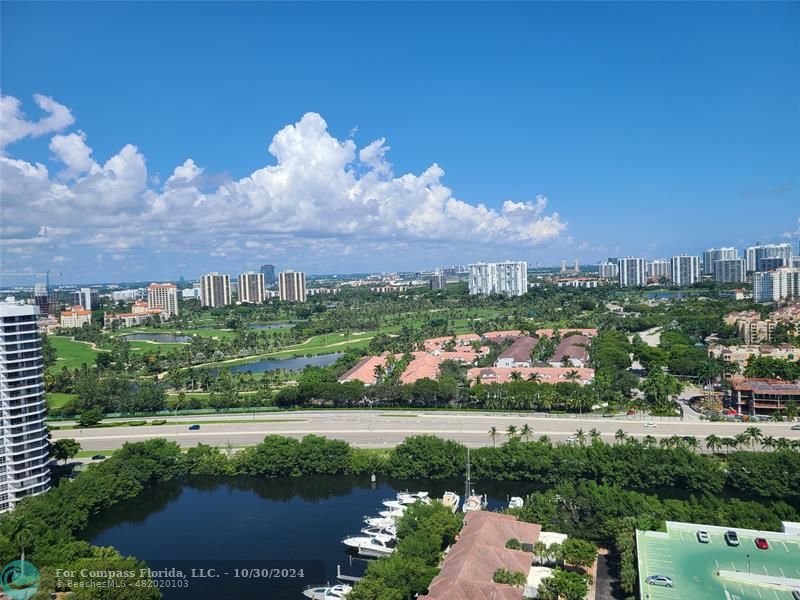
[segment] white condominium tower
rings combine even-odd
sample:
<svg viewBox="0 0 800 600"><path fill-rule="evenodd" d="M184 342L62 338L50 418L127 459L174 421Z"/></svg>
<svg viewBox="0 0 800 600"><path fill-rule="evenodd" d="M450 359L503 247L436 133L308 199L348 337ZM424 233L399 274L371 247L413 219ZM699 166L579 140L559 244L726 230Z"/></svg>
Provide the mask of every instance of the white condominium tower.
<svg viewBox="0 0 800 600"><path fill-rule="evenodd" d="M151 283L147 289L147 297L148 307L152 309L162 309L164 312L164 317L169 318L174 315L178 315L179 310L178 305L178 301L177 286L170 283Z"/></svg>
<svg viewBox="0 0 800 600"><path fill-rule="evenodd" d="M679 255L671 258L671 271L673 284L681 286L686 285L692 285L700 281L701 274L700 271L700 256Z"/></svg>
<svg viewBox="0 0 800 600"><path fill-rule="evenodd" d="M648 263L647 268L647 274L649 278L660 280L660 278L671 279L672 268L671 265L671 261L664 259L657 259Z"/></svg>
<svg viewBox="0 0 800 600"><path fill-rule="evenodd" d="M741 283L746 281L746 268L744 259L740 258L715 260L713 271L714 280L721 283Z"/></svg>
<svg viewBox="0 0 800 600"><path fill-rule="evenodd" d="M294 302L305 302L307 294L306 288L305 273L288 270L279 274L279 298L281 301Z"/></svg>
<svg viewBox="0 0 800 600"><path fill-rule="evenodd" d="M619 259L618 263L619 267L619 285L622 287L633 287L644 286L647 281L647 263L646 259L638 257L625 257Z"/></svg>
<svg viewBox="0 0 800 600"><path fill-rule="evenodd" d="M774 302L786 299L795 298L800 298L800 269L788 267L783 267L767 272L758 272L753 274L752 278L753 294L753 298L755 302Z"/></svg>
<svg viewBox="0 0 800 600"><path fill-rule="evenodd" d="M734 247L725 247L721 248L712 248L703 252L702 265L702 271L704 275L709 275L714 276L715 272L715 265L716 261L725 260L734 260L738 258L738 250Z"/></svg>
<svg viewBox="0 0 800 600"><path fill-rule="evenodd" d="M750 272L762 271L760 264L762 259L775 258L783 258L783 266L790 266L792 263L792 247L790 243L783 243L781 244L757 244L746 249L746 255L747 271Z"/></svg>
<svg viewBox="0 0 800 600"><path fill-rule="evenodd" d="M606 262L600 262L598 269L598 273L600 278L609 279L618 279L619 273L619 267L618 262L612 262L608 261Z"/></svg>
<svg viewBox="0 0 800 600"><path fill-rule="evenodd" d="M497 294L509 297L523 295L528 291L527 272L527 261L506 261L497 263L477 263L469 265L469 295L484 295Z"/></svg>
<svg viewBox="0 0 800 600"><path fill-rule="evenodd" d="M218 307L232 304L231 294L230 279L229 275L212 272L201 277L200 287L201 293L201 305L205 307Z"/></svg>
<svg viewBox="0 0 800 600"><path fill-rule="evenodd" d="M37 326L38 306L7 303L0 303L0 409L2 413L0 424L0 512L9 511L22 497L44 493L50 487L49 450L45 423L46 405L43 381L43 361L41 341Z"/></svg>
<svg viewBox="0 0 800 600"><path fill-rule="evenodd" d="M239 303L243 303L260 304L264 302L265 294L265 278L264 273L247 272L238 275L238 297Z"/></svg>

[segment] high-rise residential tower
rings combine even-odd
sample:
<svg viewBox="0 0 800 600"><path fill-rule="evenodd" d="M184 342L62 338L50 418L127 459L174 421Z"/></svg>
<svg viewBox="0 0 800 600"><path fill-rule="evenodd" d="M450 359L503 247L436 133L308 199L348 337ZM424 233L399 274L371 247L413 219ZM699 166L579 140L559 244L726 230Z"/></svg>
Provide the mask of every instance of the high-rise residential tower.
<svg viewBox="0 0 800 600"><path fill-rule="evenodd" d="M760 263L761 259L770 258L784 258L783 265L791 265L792 261L792 247L791 243L782 243L780 244L757 244L746 249L746 260L748 272L753 272L760 271Z"/></svg>
<svg viewBox="0 0 800 600"><path fill-rule="evenodd" d="M717 260L714 263L713 272L714 280L720 283L738 283L746 281L746 267L744 259L740 258Z"/></svg>
<svg viewBox="0 0 800 600"><path fill-rule="evenodd" d="M752 277L753 295L754 302L776 302L782 300L793 298L800 298L800 269L788 267L783 267L767 272L760 272L754 273Z"/></svg>
<svg viewBox="0 0 800 600"><path fill-rule="evenodd" d="M622 287L631 287L644 286L647 281L647 263L646 259L638 257L626 257L618 259L619 271L619 285Z"/></svg>
<svg viewBox="0 0 800 600"><path fill-rule="evenodd" d="M305 276L304 272L299 272L288 270L279 274L279 298L281 301L294 302L305 302L307 294Z"/></svg>
<svg viewBox="0 0 800 600"><path fill-rule="evenodd" d="M713 277L715 273L715 262L721 260L733 260L738 258L738 250L734 247L724 247L722 248L715 248L709 249L703 252L702 265L702 271L704 275Z"/></svg>
<svg viewBox="0 0 800 600"><path fill-rule="evenodd" d="M147 289L147 297L148 307L152 309L162 309L164 318L170 318L171 316L179 314L178 297L177 285L169 283L151 283Z"/></svg>
<svg viewBox="0 0 800 600"><path fill-rule="evenodd" d="M679 255L671 258L671 276L673 284L680 286L692 285L700 281L701 274L700 269L700 256Z"/></svg>
<svg viewBox="0 0 800 600"><path fill-rule="evenodd" d="M672 270L671 261L666 259L656 259L647 263L647 272L648 278L659 280L663 278L667 280L671 280L671 276Z"/></svg>
<svg viewBox="0 0 800 600"><path fill-rule="evenodd" d="M200 287L201 293L201 305L205 307L218 307L232 304L230 280L229 275L212 272L201 277Z"/></svg>
<svg viewBox="0 0 800 600"><path fill-rule="evenodd" d="M617 259L612 262L608 261L599 263L598 269L598 273L600 278L617 280L619 276L619 267Z"/></svg>
<svg viewBox="0 0 800 600"><path fill-rule="evenodd" d="M2 413L0 424L0 513L14 508L17 502L24 497L45 492L50 488L49 451L45 422L46 404L43 380L43 359L41 341L37 326L38 306L8 303L0 303L0 409Z"/></svg>
<svg viewBox="0 0 800 600"><path fill-rule="evenodd" d="M528 289L527 274L527 261L506 261L497 263L477 263L469 265L469 294L474 295L484 295L497 294L509 297L514 296L520 296L526 293Z"/></svg>
<svg viewBox="0 0 800 600"><path fill-rule="evenodd" d="M265 294L265 277L263 273L248 272L238 275L238 299L240 303L260 304L264 302Z"/></svg>

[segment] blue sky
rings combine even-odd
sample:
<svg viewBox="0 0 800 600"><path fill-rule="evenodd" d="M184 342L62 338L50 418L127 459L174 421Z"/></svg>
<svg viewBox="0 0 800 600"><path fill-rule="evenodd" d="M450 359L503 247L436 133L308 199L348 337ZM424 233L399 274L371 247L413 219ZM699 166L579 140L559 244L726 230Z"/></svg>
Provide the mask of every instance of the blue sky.
<svg viewBox="0 0 800 600"><path fill-rule="evenodd" d="M237 273L265 262L318 273L423 268L482 259L522 258L552 264L565 257L591 262L610 255L667 256L720 244L744 245L759 240L799 240L800 224L800 4L796 3L372 3L2 3L3 179L3 270L59 268L67 281L193 277L210 269ZM37 106L34 94L52 99L51 114Z"/></svg>

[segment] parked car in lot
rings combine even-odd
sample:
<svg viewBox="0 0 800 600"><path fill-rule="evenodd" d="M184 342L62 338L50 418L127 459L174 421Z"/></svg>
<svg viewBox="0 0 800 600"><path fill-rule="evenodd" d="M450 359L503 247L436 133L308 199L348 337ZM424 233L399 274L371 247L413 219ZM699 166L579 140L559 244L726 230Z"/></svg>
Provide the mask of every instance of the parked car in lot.
<svg viewBox="0 0 800 600"><path fill-rule="evenodd" d="M194 424L189 426L189 430L198 430L200 429L200 425L196 424Z"/></svg>
<svg viewBox="0 0 800 600"><path fill-rule="evenodd" d="M759 549L764 550L768 550L769 546L768 541L764 538L755 538L754 542L756 547Z"/></svg>
<svg viewBox="0 0 800 600"><path fill-rule="evenodd" d="M700 531L697 531L697 538L700 543L710 543L710 537L707 531L702 530L698 530Z"/></svg>
<svg viewBox="0 0 800 600"><path fill-rule="evenodd" d="M659 575L654 575L646 577L646 583L650 585L665 587L673 587L673 582L671 578L667 576Z"/></svg>
<svg viewBox="0 0 800 600"><path fill-rule="evenodd" d="M800 600L800 590L796 590L792 592L792 596L793 600Z"/></svg>
<svg viewBox="0 0 800 600"><path fill-rule="evenodd" d="M729 530L724 534L724 538L726 542L729 546L733 546L735 547L741 545L737 534L735 531Z"/></svg>

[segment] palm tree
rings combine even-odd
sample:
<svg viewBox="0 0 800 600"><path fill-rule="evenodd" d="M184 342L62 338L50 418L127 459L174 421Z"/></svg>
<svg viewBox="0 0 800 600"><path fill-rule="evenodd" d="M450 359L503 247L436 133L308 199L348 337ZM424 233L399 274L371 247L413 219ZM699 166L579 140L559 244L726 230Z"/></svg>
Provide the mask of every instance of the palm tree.
<svg viewBox="0 0 800 600"><path fill-rule="evenodd" d="M695 452L700 448L700 444L696 437L692 436L688 436L684 441L689 449Z"/></svg>
<svg viewBox="0 0 800 600"><path fill-rule="evenodd" d="M709 434L706 438L705 442L706 448L710 450L714 454L719 449L721 445L721 441L720 437L714 434Z"/></svg>
<svg viewBox="0 0 800 600"><path fill-rule="evenodd" d="M625 441L627 437L627 435L623 429L618 429L615 434L615 441L619 442L621 443Z"/></svg>
<svg viewBox="0 0 800 600"><path fill-rule="evenodd" d="M742 432L734 436L735 444L736 447L742 447L747 445L751 443L750 435L746 432Z"/></svg>
<svg viewBox="0 0 800 600"><path fill-rule="evenodd" d="M776 451L784 451L790 449L792 443L788 439L784 437L777 438L775 445Z"/></svg>
<svg viewBox="0 0 800 600"><path fill-rule="evenodd" d="M496 439L499 434L498 429L494 426L493 426L489 429L488 433L493 442L493 446L496 447Z"/></svg>
<svg viewBox="0 0 800 600"><path fill-rule="evenodd" d="M592 428L589 433L590 439L593 444L601 440L601 435L599 431L595 428Z"/></svg>
<svg viewBox="0 0 800 600"><path fill-rule="evenodd" d="M580 375L576 370L572 369L572 370L568 371L564 376L565 381L572 383L575 383L580 380Z"/></svg>
<svg viewBox="0 0 800 600"><path fill-rule="evenodd" d="M763 436L760 428L753 426L747 428L744 432L748 439L752 450L754 449L755 443L760 442Z"/></svg>
<svg viewBox="0 0 800 600"><path fill-rule="evenodd" d="M647 448L651 448L656 445L657 441L655 437L651 435L646 435L642 440L642 442L643 446Z"/></svg>
<svg viewBox="0 0 800 600"><path fill-rule="evenodd" d="M33 536L32 531L27 522L21 517L15 516L13 519L9 536L15 542L20 545L20 558L22 571L20 575L24 576L25 554L25 547L31 540Z"/></svg>
<svg viewBox="0 0 800 600"><path fill-rule="evenodd" d="M583 447L585 444L586 439L586 435L582 428L579 428L576 432L576 438L580 446Z"/></svg>
<svg viewBox="0 0 800 600"><path fill-rule="evenodd" d="M386 371L383 365L380 364L375 366L373 371L376 381L376 383L380 383L386 373Z"/></svg>
<svg viewBox="0 0 800 600"><path fill-rule="evenodd" d="M517 381L522 381L522 375L517 371L512 371L509 376L509 379L512 381L519 382Z"/></svg>
<svg viewBox="0 0 800 600"><path fill-rule="evenodd" d="M762 449L768 450L774 450L776 445L776 441L774 437L769 435L762 437L761 442Z"/></svg>
<svg viewBox="0 0 800 600"><path fill-rule="evenodd" d="M516 437L517 433L517 429L515 425L512 424L508 426L506 430L506 434L509 439L510 440Z"/></svg>
<svg viewBox="0 0 800 600"><path fill-rule="evenodd" d="M533 431L529 424L525 423L522 427L520 431L520 436L523 440L527 442L533 436Z"/></svg>
<svg viewBox="0 0 800 600"><path fill-rule="evenodd" d="M532 373L530 373L527 378L527 380L531 382L540 383L541 381L541 374L536 372Z"/></svg>
<svg viewBox="0 0 800 600"><path fill-rule="evenodd" d="M538 564L543 564L545 559L547 555L547 545L541 541L537 541L533 546L533 551L535 559Z"/></svg>

